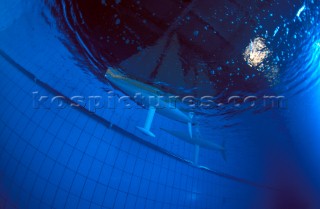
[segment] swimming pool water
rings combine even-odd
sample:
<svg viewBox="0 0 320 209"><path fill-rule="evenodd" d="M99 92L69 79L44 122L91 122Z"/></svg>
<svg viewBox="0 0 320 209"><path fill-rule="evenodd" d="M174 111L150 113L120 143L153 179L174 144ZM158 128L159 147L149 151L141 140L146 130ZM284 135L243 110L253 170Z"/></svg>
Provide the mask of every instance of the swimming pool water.
<svg viewBox="0 0 320 209"><path fill-rule="evenodd" d="M289 9L295 12L290 18L264 25L264 16L259 17L262 27L253 28L255 32L247 43L241 43L240 55L257 36L262 36L272 53L260 70L241 67L241 78L232 78L238 71L237 63L245 62L244 58L221 63L209 76L221 76L212 78L203 77L203 81L190 88L187 75L183 75L184 81L178 85L179 80L162 69L173 69L182 67L175 60L196 52L188 50L182 54L177 53L177 42L181 50L187 45L181 38L180 32L176 34L160 34L159 39L148 45L134 46L135 50L143 51L127 57L120 52L129 53L131 49L109 51L103 54L84 26L76 28L80 9L73 11L74 1L2 1L0 3L3 15L0 19L0 71L1 75L0 146L0 208L188 208L318 208L318 202L320 170L318 164L319 130L319 46L318 2L309 1L297 3ZM223 100L228 95L256 95L275 94L285 96L286 105L281 108L237 108L231 105L207 110L195 110L197 122L204 138L220 144L225 143L227 160L223 159L218 151L200 148L199 164L193 164L195 146L165 132L161 128L186 131L186 125L157 114L151 127L157 138L146 137L135 127L144 123L148 111L130 100L131 108L125 108L123 103L114 108L96 107L92 96L107 96L110 90L117 98L125 94L114 87L103 77L107 66L121 65L129 76L150 84L150 79L145 76L154 63L161 49L162 37L171 37L164 57L158 67L157 79L151 84L171 93L205 93ZM182 13L187 21L190 10L205 13L205 4L195 4ZM205 64L202 70L212 70L210 60L202 59ZM201 36L206 28L190 33L193 38ZM118 1L110 4L122 9L124 2ZM253 74L272 79L254 80ZM73 101L73 96L82 96L84 101ZM275 69L280 69L279 75L267 74ZM125 24L121 17L115 24ZM189 66L200 69L196 64L190 62ZM57 96L63 99L49 101ZM269 31L266 37L265 26ZM261 69L265 74L258 75ZM69 22L71 17L76 22Z"/></svg>

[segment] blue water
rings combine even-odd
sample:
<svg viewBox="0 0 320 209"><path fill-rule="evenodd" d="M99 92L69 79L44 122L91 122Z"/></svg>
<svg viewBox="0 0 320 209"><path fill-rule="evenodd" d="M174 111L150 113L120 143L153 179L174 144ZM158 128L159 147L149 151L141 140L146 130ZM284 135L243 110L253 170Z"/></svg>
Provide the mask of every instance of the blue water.
<svg viewBox="0 0 320 209"><path fill-rule="evenodd" d="M115 25L106 25L112 42L115 38L119 43L107 47L99 42L89 23L81 12L82 3L77 4L73 1L44 1L0 0L0 71L1 75L0 146L0 208L198 208L227 208L296 209L319 208L320 171L319 164L320 114L319 101L320 53L319 1L296 1L280 12L285 1L272 3L273 9L255 17L256 26L246 28L250 35L234 49L233 53L217 64L205 56L201 57L197 51L185 50L178 27L180 21L175 21L163 31L146 38L145 42L136 37L132 38L112 37L112 31L126 23L122 17L115 16ZM132 108L125 108L123 103L114 108L96 107L90 96L107 95L110 90L117 97L124 95L103 77L108 66L120 66L130 77L155 86L169 93L183 95L213 95L217 102L224 102L228 96L241 95L254 95L260 98L265 95L280 95L285 97L285 105L278 108L264 107L261 102L255 107L226 105L208 109L192 109L203 137L218 144L225 143L227 159L225 161L218 151L200 148L199 165L194 165L194 146L161 130L163 128L186 131L186 125L157 114L152 125L156 138L145 136L135 128L143 123L148 112L133 101L128 101ZM272 54L265 62L263 70L247 67L242 56L245 47L257 37L263 37ZM211 18L218 18L219 11L210 14L210 3L189 4L181 14L185 20L194 21L190 11L202 11L203 19L210 22ZM208 40L211 36L204 35L210 26L201 28L196 25L196 30L188 29L182 33L190 34L190 42ZM63 102L39 102L40 96L47 96L49 100L55 96L63 97ZM191 69L181 76L173 71L183 66ZM112 3L105 1L117 8L124 5L123 0ZM72 100L73 96L83 96L84 101ZM279 69L278 74L272 74L272 69ZM193 72L197 72L199 77L190 77ZM190 58L194 58L181 63L176 61ZM172 69L172 74L168 74L164 69ZM132 47L125 47L133 41ZM201 77L203 71L208 72Z"/></svg>

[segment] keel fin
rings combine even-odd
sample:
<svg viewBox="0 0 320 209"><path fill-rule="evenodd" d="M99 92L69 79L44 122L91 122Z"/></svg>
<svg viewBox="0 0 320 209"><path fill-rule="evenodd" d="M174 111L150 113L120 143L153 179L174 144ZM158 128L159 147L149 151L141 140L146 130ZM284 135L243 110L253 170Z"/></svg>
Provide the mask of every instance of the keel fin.
<svg viewBox="0 0 320 209"><path fill-rule="evenodd" d="M145 122L144 127L139 127L137 126L138 129L145 134L152 137L156 137L155 136L150 130L153 120L156 110L156 108L152 106L150 106L148 110L148 114L146 119Z"/></svg>

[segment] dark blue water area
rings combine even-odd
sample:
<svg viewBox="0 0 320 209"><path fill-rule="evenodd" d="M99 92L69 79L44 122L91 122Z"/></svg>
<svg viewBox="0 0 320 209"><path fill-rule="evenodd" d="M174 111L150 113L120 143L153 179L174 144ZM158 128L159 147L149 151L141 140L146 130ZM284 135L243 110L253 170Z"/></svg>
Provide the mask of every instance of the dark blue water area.
<svg viewBox="0 0 320 209"><path fill-rule="evenodd" d="M176 3L169 1L157 6L153 1L96 1L92 3L84 1L11 1L1 0L0 10L4 15L0 17L0 79L1 91L0 132L0 208L207 208L314 209L319 208L320 176L319 162L320 132L319 67L320 55L319 1L263 1L259 3L252 1L227 1L211 2L183 1ZM124 103L108 108L105 99L102 106L94 107L95 101L89 96L113 96L117 98L126 94L111 84L104 76L108 67L119 67L128 77L154 86L165 92L176 95L212 96L217 104L225 102L231 96L255 96L259 98L253 108L249 103L238 106L232 103L208 109L183 109L195 113L196 128L204 139L226 147L226 159L216 150L200 147L198 164L194 165L195 146L165 132L162 128L187 132L187 125L156 113L152 126L155 138L144 135L135 127L144 123L148 111L131 100L127 101L131 108L127 108ZM269 53L262 64L256 65L243 58L247 45L252 53L253 44L263 39ZM260 99L267 95L284 96L283 104L274 108ZM82 96L84 100L74 100L73 96ZM49 101L57 95L61 100ZM175 12L167 13L169 7Z"/></svg>

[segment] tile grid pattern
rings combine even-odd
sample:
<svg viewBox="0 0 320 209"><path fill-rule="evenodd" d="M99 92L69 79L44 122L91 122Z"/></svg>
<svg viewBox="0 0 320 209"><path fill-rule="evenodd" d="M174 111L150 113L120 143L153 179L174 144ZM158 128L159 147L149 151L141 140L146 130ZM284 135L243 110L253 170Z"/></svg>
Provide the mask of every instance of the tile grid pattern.
<svg viewBox="0 0 320 209"><path fill-rule="evenodd" d="M74 109L54 110L33 109L31 103L32 97L31 90L38 84L29 81L2 59L1 64L1 83L5 91L0 91L3 98L1 116L1 174L5 180L4 186L19 205L20 208L147 208L155 207L162 208L211 208L212 203L221 203L219 194L214 192L216 187L207 187L206 184L221 185L212 175L205 174L197 169L181 163L156 152L123 136L119 133L105 127L95 121L85 117L82 113ZM196 201L196 196L200 196L204 201ZM193 189L202 187L202 191L198 192Z"/></svg>

